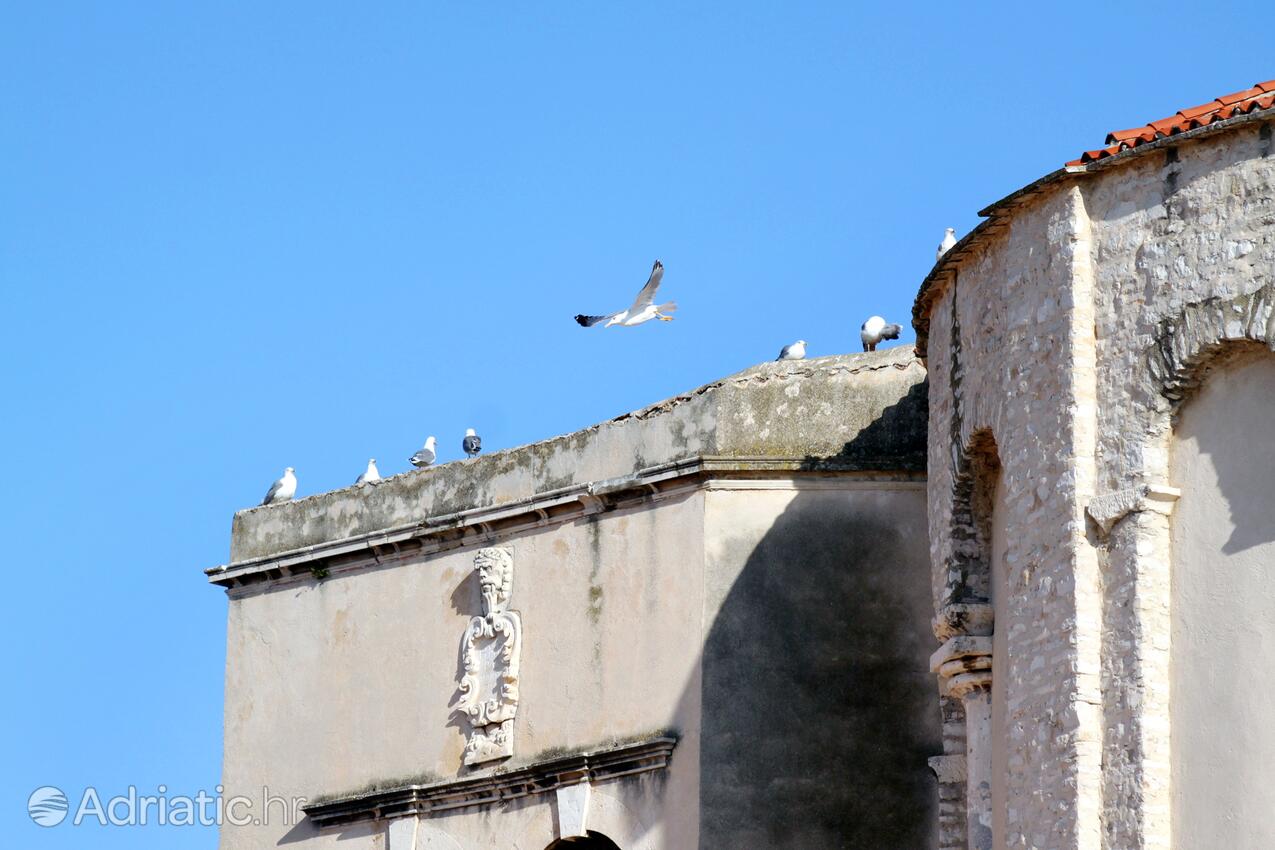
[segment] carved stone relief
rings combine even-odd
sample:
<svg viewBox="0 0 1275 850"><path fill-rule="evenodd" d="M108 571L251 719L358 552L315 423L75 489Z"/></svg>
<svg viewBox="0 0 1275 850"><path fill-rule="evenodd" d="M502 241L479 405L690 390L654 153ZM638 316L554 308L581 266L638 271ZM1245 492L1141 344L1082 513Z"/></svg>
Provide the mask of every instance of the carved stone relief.
<svg viewBox="0 0 1275 850"><path fill-rule="evenodd" d="M467 766L513 756L513 725L518 703L519 667L521 644L521 621L518 613L507 609L512 589L513 561L510 551L499 548L483 548L476 553L473 566L478 575L484 614L472 618L461 643L461 658L464 672L459 686L460 696L458 710L467 716L470 727L463 760Z"/></svg>

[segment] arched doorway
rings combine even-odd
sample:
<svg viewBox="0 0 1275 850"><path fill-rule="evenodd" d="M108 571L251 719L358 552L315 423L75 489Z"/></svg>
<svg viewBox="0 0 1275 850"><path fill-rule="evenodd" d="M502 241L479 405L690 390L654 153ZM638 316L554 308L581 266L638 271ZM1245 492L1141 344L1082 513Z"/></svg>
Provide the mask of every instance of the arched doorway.
<svg viewBox="0 0 1275 850"><path fill-rule="evenodd" d="M586 837L573 837L556 840L545 849L547 850L620 850L619 846L605 835L588 830Z"/></svg>

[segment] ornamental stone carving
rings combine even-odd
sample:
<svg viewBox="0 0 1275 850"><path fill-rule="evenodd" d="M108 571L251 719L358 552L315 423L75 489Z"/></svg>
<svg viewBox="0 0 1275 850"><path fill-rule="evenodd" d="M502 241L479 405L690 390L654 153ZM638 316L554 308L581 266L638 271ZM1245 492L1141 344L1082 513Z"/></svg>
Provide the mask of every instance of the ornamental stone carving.
<svg viewBox="0 0 1275 850"><path fill-rule="evenodd" d="M473 565L478 576L484 614L472 618L461 641L461 658L464 671L459 686L460 697L458 710L468 718L469 730L463 760L467 766L513 756L513 725L519 698L519 666L521 646L521 621L518 613L507 609L512 589L513 561L510 551L499 548L483 548L476 553Z"/></svg>

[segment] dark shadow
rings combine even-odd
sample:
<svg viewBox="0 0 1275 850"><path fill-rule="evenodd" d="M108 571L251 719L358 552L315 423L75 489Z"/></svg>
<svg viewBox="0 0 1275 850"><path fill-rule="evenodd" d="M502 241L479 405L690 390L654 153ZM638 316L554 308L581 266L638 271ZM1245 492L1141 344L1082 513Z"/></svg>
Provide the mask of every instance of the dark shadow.
<svg viewBox="0 0 1275 850"><path fill-rule="evenodd" d="M472 617L482 615L484 611L477 572L470 570L458 584L450 597L450 603L454 611ZM451 710L445 729L455 729L463 738L469 727L469 719L459 707L462 695L458 687L452 691L447 705ZM472 766L463 764L463 752L457 765L457 778L462 778L491 768L494 763L486 763ZM456 668L453 681L458 683L462 681L465 675L465 666L460 636L458 634L455 652Z"/></svg>
<svg viewBox="0 0 1275 850"><path fill-rule="evenodd" d="M620 850L619 846L604 835L591 831L587 831L587 837L576 837L559 839L549 845L545 850Z"/></svg>
<svg viewBox="0 0 1275 850"><path fill-rule="evenodd" d="M456 587L452 593L449 601L454 612L469 616L474 616L482 613L482 604L477 573L471 569Z"/></svg>
<svg viewBox="0 0 1275 850"><path fill-rule="evenodd" d="M896 472L925 472L927 463L928 379L911 386L907 394L886 408L865 427L836 454L822 457L808 456L803 460L802 468L808 470L832 469L873 470Z"/></svg>
<svg viewBox="0 0 1275 850"><path fill-rule="evenodd" d="M842 500L799 493L747 557L707 635L703 656L700 842L700 848L846 848L914 850L935 845L938 794L926 758L941 752L938 701L927 661L932 648L930 580L924 545L908 539L884 502L874 508L869 500Z"/></svg>

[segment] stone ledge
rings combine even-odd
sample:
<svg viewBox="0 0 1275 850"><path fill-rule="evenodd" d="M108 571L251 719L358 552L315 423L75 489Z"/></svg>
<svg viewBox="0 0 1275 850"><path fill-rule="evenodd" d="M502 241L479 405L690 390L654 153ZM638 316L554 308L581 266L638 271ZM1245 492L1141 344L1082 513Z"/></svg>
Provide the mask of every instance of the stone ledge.
<svg viewBox="0 0 1275 850"><path fill-rule="evenodd" d="M273 555L204 569L210 583L231 589L263 583L326 577L335 572L363 569L465 546L487 545L503 535L574 521L584 517L645 502L662 500L725 481L745 482L780 481L799 485L800 479L831 482L847 480L885 482L916 480L916 473L863 469L861 464L841 465L834 460L799 458L697 457L644 470L632 475L560 489L491 508L477 508L424 519L418 522L309 546Z"/></svg>
<svg viewBox="0 0 1275 850"><path fill-rule="evenodd" d="M458 809L501 803L527 796L548 793L585 782L593 783L664 769L678 740L673 737L662 736L643 741L549 760L490 776L411 786L348 796L306 805L302 809L316 827L324 828L368 820L430 815Z"/></svg>
<svg viewBox="0 0 1275 850"><path fill-rule="evenodd" d="M1178 488L1156 485L1142 485L1137 487L1098 495L1092 498L1086 508L1086 513L1098 526L1104 535L1109 534L1114 525L1130 514L1148 511L1169 515L1181 494Z"/></svg>
<svg viewBox="0 0 1275 850"><path fill-rule="evenodd" d="M927 375L909 345L876 352L761 364L659 403L578 431L539 442L391 476L376 483L350 487L238 512L233 519L229 564L233 566L368 535L390 533L434 518L469 516L472 512L499 510L558 493L577 492L597 481L626 489L628 479L651 470L708 457L735 459L739 464L789 463L800 469L924 472L926 459Z"/></svg>

